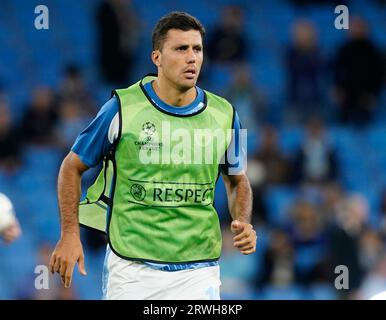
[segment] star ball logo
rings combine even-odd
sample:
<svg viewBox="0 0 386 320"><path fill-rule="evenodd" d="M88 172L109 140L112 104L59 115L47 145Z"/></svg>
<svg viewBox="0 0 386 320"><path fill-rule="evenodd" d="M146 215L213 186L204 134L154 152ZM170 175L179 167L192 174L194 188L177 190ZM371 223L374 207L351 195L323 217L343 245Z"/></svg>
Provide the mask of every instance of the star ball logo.
<svg viewBox="0 0 386 320"><path fill-rule="evenodd" d="M144 123L142 127L142 131L149 137L153 135L155 133L156 129L154 124L148 121L149 122Z"/></svg>
<svg viewBox="0 0 386 320"><path fill-rule="evenodd" d="M146 191L142 185L137 184L133 184L130 189L130 192L132 196L133 196L135 200L140 201L144 200L144 199L146 195Z"/></svg>
<svg viewBox="0 0 386 320"><path fill-rule="evenodd" d="M138 140L133 143L137 146L138 146L139 150L152 150L157 151L162 147L162 143L158 142L158 137L155 124L149 121L148 121L144 123L143 123Z"/></svg>

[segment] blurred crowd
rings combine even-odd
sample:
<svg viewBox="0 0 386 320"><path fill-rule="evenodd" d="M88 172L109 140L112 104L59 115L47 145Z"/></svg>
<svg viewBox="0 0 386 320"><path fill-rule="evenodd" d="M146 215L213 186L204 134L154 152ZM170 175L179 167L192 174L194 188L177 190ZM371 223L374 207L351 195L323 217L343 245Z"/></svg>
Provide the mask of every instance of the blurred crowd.
<svg viewBox="0 0 386 320"><path fill-rule="evenodd" d="M386 126L386 118L379 119L386 107L385 95L386 67L386 36L383 43L374 40L367 20L361 16L350 17L350 28L341 42L327 55L319 38L319 27L305 14L290 22L290 41L280 49L280 67L284 75L280 103L278 108L263 84L264 78L256 82L252 56L259 54L246 31L247 9L242 5L220 5L218 20L208 26L205 42L205 63L199 85L228 99L238 112L243 127L248 130L248 173L253 191L253 222L259 235L256 255L242 256L232 246L232 235L229 230L230 218L223 194L218 194L220 201L217 205L223 232L223 254L221 260L223 298L259 299L367 299L386 288L386 178L377 184L378 196L375 202L361 191L369 187L371 182L364 171L362 188L356 188L345 178L346 164L355 161L355 156L334 142L335 133L350 132L354 143L361 143L360 136L375 126ZM60 161L71 147L77 136L96 114L103 103L90 84L89 74L76 60L64 65L58 86L35 84L21 115L12 113L12 95L17 93L0 90L0 182L1 192L7 193L7 183L1 183L25 173L25 150L46 148L58 150ZM94 20L98 52L95 68L99 84L109 88L123 87L137 81L136 77L155 70L137 69L138 52L143 55L141 28L149 22L136 11L136 1L107 0L95 5ZM10 298L80 298L75 291L62 290L59 285L49 293L17 291ZM87 250L101 258L105 247L105 237L84 230L83 237ZM349 289L337 290L334 286L337 275L334 269L341 264L349 269ZM37 261L46 261L54 241L38 241ZM290 5L302 12L305 6L321 5L311 1L289 1ZM20 223L23 229L35 232L32 226L21 212ZM372 5L385 12L385 4L381 1L370 1ZM8 81L0 74L0 84ZM287 140L295 135L295 144ZM35 169L44 173L44 165ZM386 141L386 135L377 138ZM53 175L57 175L58 163ZM266 30L255 30L263 34ZM371 150L377 156L378 150Z"/></svg>

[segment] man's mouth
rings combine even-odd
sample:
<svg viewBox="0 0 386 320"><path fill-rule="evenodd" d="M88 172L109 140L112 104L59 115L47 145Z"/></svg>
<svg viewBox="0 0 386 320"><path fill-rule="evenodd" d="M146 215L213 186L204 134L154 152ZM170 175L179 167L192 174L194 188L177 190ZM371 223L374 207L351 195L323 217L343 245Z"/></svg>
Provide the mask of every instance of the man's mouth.
<svg viewBox="0 0 386 320"><path fill-rule="evenodd" d="M191 68L187 69L184 73L188 78L194 78L196 73L195 69Z"/></svg>

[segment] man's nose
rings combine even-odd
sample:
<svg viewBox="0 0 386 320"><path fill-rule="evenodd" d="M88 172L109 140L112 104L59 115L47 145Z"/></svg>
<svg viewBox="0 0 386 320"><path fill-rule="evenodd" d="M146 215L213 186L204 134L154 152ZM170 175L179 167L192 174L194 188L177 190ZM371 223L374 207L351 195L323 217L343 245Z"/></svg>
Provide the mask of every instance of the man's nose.
<svg viewBox="0 0 386 320"><path fill-rule="evenodd" d="M196 62L196 54L192 48L191 47L188 51L187 56L187 61L188 63L192 63Z"/></svg>

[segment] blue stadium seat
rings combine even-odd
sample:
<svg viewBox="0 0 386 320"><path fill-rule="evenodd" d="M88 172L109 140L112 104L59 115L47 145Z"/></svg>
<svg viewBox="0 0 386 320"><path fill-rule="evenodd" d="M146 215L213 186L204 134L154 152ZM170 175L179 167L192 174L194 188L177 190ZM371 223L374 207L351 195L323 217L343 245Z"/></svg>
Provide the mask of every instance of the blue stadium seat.
<svg viewBox="0 0 386 320"><path fill-rule="evenodd" d="M25 150L24 155L24 165L28 168L44 168L43 173L47 170L50 171L54 168L57 168L60 163L62 159L63 155L61 151L58 147L54 146L37 146L31 145Z"/></svg>
<svg viewBox="0 0 386 320"><path fill-rule="evenodd" d="M308 291L309 291L309 298L313 300L333 300L337 299L337 294L336 290L332 285L328 284L320 283L318 283L311 286Z"/></svg>
<svg viewBox="0 0 386 320"><path fill-rule="evenodd" d="M280 137L279 141L281 149L284 153L288 155L293 154L297 152L301 146L304 139L304 129L299 127L285 127L280 130Z"/></svg>
<svg viewBox="0 0 386 320"><path fill-rule="evenodd" d="M100 300L102 297L102 273L105 254L104 250L94 253L86 247L84 248L85 260L85 267L87 272L87 276L83 276L79 274L78 270L75 270L74 274L74 278L73 282L80 299L91 300Z"/></svg>
<svg viewBox="0 0 386 320"><path fill-rule="evenodd" d="M369 144L373 149L382 154L386 154L386 126L384 123L382 124L370 126L366 132L365 131L366 138Z"/></svg>
<svg viewBox="0 0 386 320"><path fill-rule="evenodd" d="M295 265L297 269L302 273L307 273L311 271L325 256L324 248L322 246L315 244L317 245L304 245L296 246L295 255Z"/></svg>
<svg viewBox="0 0 386 320"><path fill-rule="evenodd" d="M21 279L29 275L33 274L36 263L36 256L37 248L35 239L34 235L30 229L26 228L23 232L22 236L9 246L3 246L0 251L0 263L5 273L9 278L10 284L13 287Z"/></svg>
<svg viewBox="0 0 386 320"><path fill-rule="evenodd" d="M301 287L297 285L278 286L272 285L267 285L262 289L261 294L262 299L267 300L296 300L305 299L305 296L306 297L304 288Z"/></svg>
<svg viewBox="0 0 386 320"><path fill-rule="evenodd" d="M290 207L295 199L296 194L296 190L290 187L282 186L272 186L266 190L265 197L264 201L267 207L268 215L268 221L273 225L284 225L287 221Z"/></svg>

